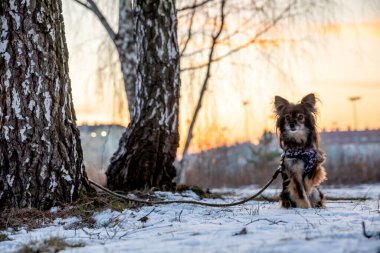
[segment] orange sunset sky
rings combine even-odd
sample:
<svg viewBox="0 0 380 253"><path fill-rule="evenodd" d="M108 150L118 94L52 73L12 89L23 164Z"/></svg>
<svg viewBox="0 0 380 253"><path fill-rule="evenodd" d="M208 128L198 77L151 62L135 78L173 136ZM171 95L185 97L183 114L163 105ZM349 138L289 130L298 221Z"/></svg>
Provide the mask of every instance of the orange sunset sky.
<svg viewBox="0 0 380 253"><path fill-rule="evenodd" d="M194 141L191 150L196 151L207 148L249 140L255 142L265 129L274 131L274 122L272 112L273 97L278 94L292 101L297 101L310 92L316 93L320 98L318 124L321 129L331 130L337 128L345 130L349 127L354 128L353 117L353 106L348 97L360 95L361 99L356 104L358 118L357 129L380 129L380 3L376 1L349 0L338 2L331 10L334 14L334 18L328 24L315 22L312 27L312 33L317 34L315 38L310 38L311 42L302 46L302 53L294 49L297 45L285 45L278 48L269 48L275 67L261 56L267 54L265 45L254 45L238 53L231 59L215 65L212 70L212 75L194 135ZM93 124L112 123L128 125L123 84L116 84L106 79L98 80L96 69L99 62L98 47L107 36L103 28L93 15L70 1L66 0L63 2L67 39L70 57L70 71L74 101L79 124ZM181 143L183 143L196 100L202 77L191 79L186 75L182 76L180 127ZM115 75L120 75L118 66L116 62L114 68ZM292 29L303 30L302 24Z"/></svg>

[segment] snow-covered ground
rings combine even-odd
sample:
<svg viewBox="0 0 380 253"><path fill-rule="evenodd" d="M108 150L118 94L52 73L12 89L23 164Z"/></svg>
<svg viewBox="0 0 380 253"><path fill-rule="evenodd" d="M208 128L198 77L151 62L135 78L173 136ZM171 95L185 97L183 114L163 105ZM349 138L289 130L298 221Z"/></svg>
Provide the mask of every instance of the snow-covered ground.
<svg viewBox="0 0 380 253"><path fill-rule="evenodd" d="M368 239L363 236L362 229L362 220L366 225L367 232L374 234L380 232L380 213L379 208L380 184L335 189L331 188L325 190L328 196L341 197L370 197L372 200L334 201L328 201L325 209L281 209L278 203L260 202L252 201L246 204L229 208L214 208L182 204L176 204L152 207L148 206L133 210L126 210L118 212L108 210L95 215L96 225L95 229L86 228L78 230L70 230L68 225L77 219L57 220L50 226L30 231L22 230L16 233L7 232L12 241L5 241L0 243L0 252L15 252L22 246L32 242L56 236L63 238L70 243L78 242L85 243L84 247L67 249L62 252L87 252L91 253L106 252L197 252L316 252L320 253L335 252L380 252L380 239L376 237ZM208 199L203 201L214 202L228 202L252 194L256 190L252 188L233 189L235 194L223 200L217 199ZM156 195L169 199L199 199L193 192L185 192L185 197L178 194L161 193ZM278 190L271 189L266 194L275 194ZM146 223L141 221L143 216L147 217Z"/></svg>

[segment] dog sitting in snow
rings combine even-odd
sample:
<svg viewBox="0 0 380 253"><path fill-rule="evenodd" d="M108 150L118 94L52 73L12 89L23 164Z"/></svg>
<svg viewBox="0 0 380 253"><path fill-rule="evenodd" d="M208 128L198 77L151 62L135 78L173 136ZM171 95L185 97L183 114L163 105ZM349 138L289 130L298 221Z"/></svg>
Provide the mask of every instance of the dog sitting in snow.
<svg viewBox="0 0 380 253"><path fill-rule="evenodd" d="M282 161L282 168L283 188L280 197L282 206L286 208L292 207L305 208L318 208L323 207L324 197L318 187L326 178L326 173L322 165L326 159L324 153L319 146L319 136L316 127L315 115L316 113L316 99L314 94L309 94L302 99L300 103L294 104L279 96L275 96L275 110L277 118L276 128L279 133L279 139L280 145L283 150Z"/></svg>

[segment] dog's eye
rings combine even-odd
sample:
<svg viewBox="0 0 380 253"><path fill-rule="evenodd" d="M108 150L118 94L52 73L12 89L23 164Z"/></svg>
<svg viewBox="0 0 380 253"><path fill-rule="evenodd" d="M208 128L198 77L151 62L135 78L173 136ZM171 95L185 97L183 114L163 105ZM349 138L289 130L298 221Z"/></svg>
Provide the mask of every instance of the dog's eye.
<svg viewBox="0 0 380 253"><path fill-rule="evenodd" d="M290 116L291 115L287 114L285 116L286 121L289 121L290 120Z"/></svg>
<svg viewBox="0 0 380 253"><path fill-rule="evenodd" d="M302 121L304 119L304 115L303 114L299 114L298 116L298 120Z"/></svg>

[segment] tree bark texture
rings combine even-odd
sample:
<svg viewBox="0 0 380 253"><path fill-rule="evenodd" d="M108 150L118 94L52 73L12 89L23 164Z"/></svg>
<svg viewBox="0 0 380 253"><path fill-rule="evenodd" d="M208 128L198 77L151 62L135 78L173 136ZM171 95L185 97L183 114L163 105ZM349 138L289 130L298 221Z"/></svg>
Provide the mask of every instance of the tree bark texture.
<svg viewBox="0 0 380 253"><path fill-rule="evenodd" d="M132 0L119 0L119 25L118 34L116 35L115 42L119 57L127 98L130 116L130 119L132 119L134 111L135 100L136 94L136 70L137 66L136 43L135 26L134 15L132 7Z"/></svg>
<svg viewBox="0 0 380 253"><path fill-rule="evenodd" d="M179 141L178 124L178 112L180 83L179 54L177 38L177 20L174 0L138 0L135 5L136 23L137 58L138 62L137 73L135 110L134 115L130 124L120 141L118 150L113 156L107 172L107 183L109 188L115 190L123 190L146 189L152 187L157 187L163 189L168 189L174 186L173 179L176 173L175 167L173 166Z"/></svg>
<svg viewBox="0 0 380 253"><path fill-rule="evenodd" d="M54 205L75 200L78 196L80 188L84 185L90 190L83 163L83 157L72 99L68 66L68 53L65 39L61 0L40 1L34 0L2 0L0 4L0 120L0 209L11 207L35 207L41 209L47 209Z"/></svg>

